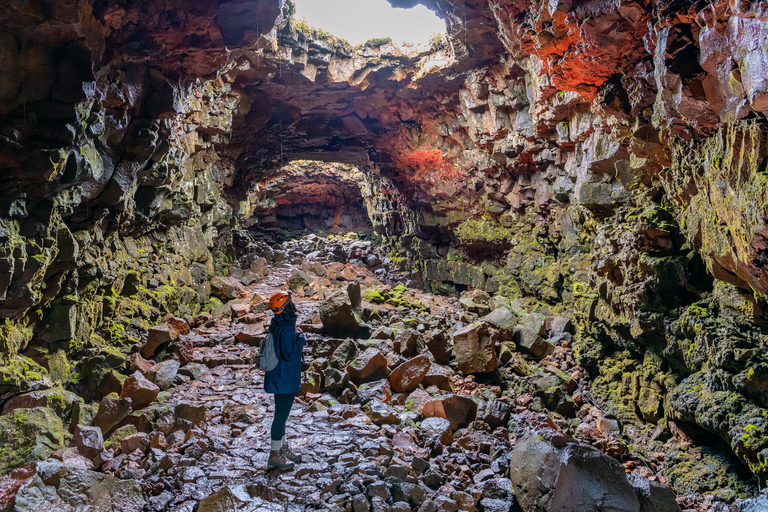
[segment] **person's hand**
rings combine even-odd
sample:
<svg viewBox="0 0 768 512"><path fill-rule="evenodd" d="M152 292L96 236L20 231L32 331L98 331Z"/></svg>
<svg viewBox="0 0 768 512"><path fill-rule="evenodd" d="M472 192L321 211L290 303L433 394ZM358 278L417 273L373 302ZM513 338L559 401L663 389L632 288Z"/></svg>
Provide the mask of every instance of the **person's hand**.
<svg viewBox="0 0 768 512"><path fill-rule="evenodd" d="M297 325L296 329L296 333L298 334L302 334L303 332L303 330L299 327Z"/></svg>

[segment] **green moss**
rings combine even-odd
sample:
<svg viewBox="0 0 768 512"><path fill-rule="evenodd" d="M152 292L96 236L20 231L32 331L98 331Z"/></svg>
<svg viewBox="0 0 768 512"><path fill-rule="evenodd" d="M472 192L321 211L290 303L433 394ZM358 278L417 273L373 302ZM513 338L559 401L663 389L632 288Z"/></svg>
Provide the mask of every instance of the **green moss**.
<svg viewBox="0 0 768 512"><path fill-rule="evenodd" d="M493 219L490 215L487 214L480 218L472 218L464 220L454 231L458 239L464 243L470 244L475 243L502 244L508 242L511 237L512 233L509 229L501 225L497 220Z"/></svg>

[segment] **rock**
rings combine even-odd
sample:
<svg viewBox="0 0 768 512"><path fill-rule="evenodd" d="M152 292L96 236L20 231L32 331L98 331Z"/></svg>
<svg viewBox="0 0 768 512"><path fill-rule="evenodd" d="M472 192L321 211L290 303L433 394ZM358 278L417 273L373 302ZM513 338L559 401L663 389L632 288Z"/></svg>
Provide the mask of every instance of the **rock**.
<svg viewBox="0 0 768 512"><path fill-rule="evenodd" d="M114 427L129 415L132 409L132 400L129 398L118 398L115 396L107 396L102 399L99 405L99 408L93 421L94 426L99 427L104 435L108 434Z"/></svg>
<svg viewBox="0 0 768 512"><path fill-rule="evenodd" d="M208 371L208 368L204 365L197 363L188 363L179 369L179 374L184 375L189 377L193 380L198 380L204 373Z"/></svg>
<svg viewBox="0 0 768 512"><path fill-rule="evenodd" d="M494 343L487 325L483 322L478 322L469 325L453 333L454 353L458 367L464 374L493 372L496 368L497 361Z"/></svg>
<svg viewBox="0 0 768 512"><path fill-rule="evenodd" d="M433 398L431 396L430 394L421 389L416 389L407 397L405 404L407 411L411 411L415 413L419 416L423 415L422 414L424 405Z"/></svg>
<svg viewBox="0 0 768 512"><path fill-rule="evenodd" d="M541 372L539 377L533 381L533 392L534 396L540 397L543 403L547 409L557 412L566 417L575 417L576 407L570 395L566 390L566 384L554 374Z"/></svg>
<svg viewBox="0 0 768 512"><path fill-rule="evenodd" d="M127 437L138 433L137 429L134 425L128 424L130 425L124 425L117 428L109 435L105 441L105 450L113 449L115 450L120 447L123 440Z"/></svg>
<svg viewBox="0 0 768 512"><path fill-rule="evenodd" d="M251 263L249 268L251 272L255 273L261 276L266 276L270 273L269 265L266 259L262 257L258 257Z"/></svg>
<svg viewBox="0 0 768 512"><path fill-rule="evenodd" d="M140 353L134 353L129 355L126 359L126 367L128 371L132 373L138 370L143 374L146 374L152 366L156 364L155 362L144 359Z"/></svg>
<svg viewBox="0 0 768 512"><path fill-rule="evenodd" d="M347 284L347 294L353 309L354 310L359 312L362 305L362 300L360 282L356 280Z"/></svg>
<svg viewBox="0 0 768 512"><path fill-rule="evenodd" d="M501 331L511 334L514 330L517 324L517 320L514 314L507 308L501 307L494 310L483 318L483 321L488 323Z"/></svg>
<svg viewBox="0 0 768 512"><path fill-rule="evenodd" d="M424 416L428 418L433 417L438 417L447 419L454 431L467 426L476 419L477 411L477 405L471 398L458 395L449 395L442 397L437 397L425 404L423 411Z"/></svg>
<svg viewBox="0 0 768 512"><path fill-rule="evenodd" d="M414 357L418 352L418 347L420 336L418 332L412 329L405 329L397 334L395 337L395 341L394 345L397 352L404 357Z"/></svg>
<svg viewBox="0 0 768 512"><path fill-rule="evenodd" d="M350 376L350 380L358 385L364 383L387 378L388 371L386 357L377 349L372 347L367 349L347 366L347 370Z"/></svg>
<svg viewBox="0 0 768 512"><path fill-rule="evenodd" d="M47 458L56 450L62 448L68 435L60 419L56 414L54 410L47 407L38 407L29 409L20 408L0 417L0 474L4 474L25 464Z"/></svg>
<svg viewBox="0 0 768 512"><path fill-rule="evenodd" d="M510 478L515 494L522 509L527 512L572 511L640 511L640 504L634 490L627 480L623 466L616 460L589 446L568 442L558 448L543 436L531 431L517 441L509 463L517 471L511 471Z"/></svg>
<svg viewBox="0 0 768 512"><path fill-rule="evenodd" d="M244 343L253 346L259 346L260 342L264 339L266 335L263 323L259 322L256 323L243 325L238 327L235 337L238 342Z"/></svg>
<svg viewBox="0 0 768 512"><path fill-rule="evenodd" d="M180 363L172 359L169 359L152 367L147 374L147 378L162 390L166 390L172 386L180 367Z"/></svg>
<svg viewBox="0 0 768 512"><path fill-rule="evenodd" d="M568 333L573 333L573 324L571 318L559 316L559 317L548 318L546 322L546 329L549 333L550 338L556 338Z"/></svg>
<svg viewBox="0 0 768 512"><path fill-rule="evenodd" d="M426 441L437 438L441 444L448 445L452 443L453 439L453 430L450 421L441 417L434 416L425 418L420 424L419 431L422 438Z"/></svg>
<svg viewBox="0 0 768 512"><path fill-rule="evenodd" d="M175 406L175 415L179 418L188 421L193 425L198 425L204 422L206 417L206 407L203 405L194 405L185 403L181 403Z"/></svg>
<svg viewBox="0 0 768 512"><path fill-rule="evenodd" d="M449 354L449 349L444 331L440 329L433 329L425 334L424 337L425 343L428 349L432 354L438 364L448 364L450 359Z"/></svg>
<svg viewBox="0 0 768 512"><path fill-rule="evenodd" d="M247 295L247 290L240 281L233 277L222 277L216 276L211 281L211 291L214 296L224 301L241 298Z"/></svg>
<svg viewBox="0 0 768 512"><path fill-rule="evenodd" d="M371 400L376 399L382 402L388 402L392 396L392 392L388 379L383 379L381 380L362 384L358 387L357 394L357 398L360 403L365 404Z"/></svg>
<svg viewBox="0 0 768 512"><path fill-rule="evenodd" d="M364 405L363 410L367 416L371 419L371 421L377 425L396 425L400 423L398 415L385 404L375 398Z"/></svg>
<svg viewBox="0 0 768 512"><path fill-rule="evenodd" d="M296 270L287 280L287 284L290 290L295 291L299 288L302 288L311 284L314 280L316 279L308 274L308 273L301 270Z"/></svg>
<svg viewBox="0 0 768 512"><path fill-rule="evenodd" d="M391 386L394 391L399 393L412 391L419 385L429 370L431 363L427 355L421 355L411 359L400 365L391 372L389 379Z"/></svg>
<svg viewBox="0 0 768 512"><path fill-rule="evenodd" d="M120 443L120 449L122 453L129 454L133 452L138 449L142 449L143 452L146 447L143 443L148 439L148 435L145 433L137 433L126 436L122 439Z"/></svg>
<svg viewBox="0 0 768 512"><path fill-rule="evenodd" d="M539 336L543 336L545 332L546 320L546 316L539 313L528 313L520 318L519 325L528 329L536 335Z"/></svg>
<svg viewBox="0 0 768 512"><path fill-rule="evenodd" d="M175 339L182 335L186 335L190 333L190 327L188 323L184 319L169 315L164 318L163 323L169 327L171 331L172 337Z"/></svg>
<svg viewBox="0 0 768 512"><path fill-rule="evenodd" d="M38 407L50 407L58 414L62 416L71 409L74 402L82 400L77 395L58 386L49 389L34 391L14 396L4 404L2 415L5 415L17 409L30 409Z"/></svg>
<svg viewBox="0 0 768 512"><path fill-rule="evenodd" d="M178 332L167 325L159 325L149 329L146 343L141 349L141 356L148 359L152 357L160 346L175 340L178 336Z"/></svg>
<svg viewBox="0 0 768 512"><path fill-rule="evenodd" d="M627 478L634 490L640 503L640 512L680 512L680 506L677 504L674 492L668 486L656 481L651 481L645 478L629 474L628 473Z"/></svg>
<svg viewBox="0 0 768 512"><path fill-rule="evenodd" d="M95 460L101 453L104 449L103 435L101 429L97 427L87 426L77 426L73 438L73 442L80 454L91 460Z"/></svg>
<svg viewBox="0 0 768 512"><path fill-rule="evenodd" d="M15 510L19 512L39 512L43 510L57 511L72 510L87 510L93 512L141 512L145 503L139 482L132 480L124 480L104 474L54 461L37 463L36 471L37 475L28 486L20 490L16 497Z"/></svg>
<svg viewBox="0 0 768 512"><path fill-rule="evenodd" d="M362 320L353 308L351 303L347 294L343 292L336 292L324 300L320 306L319 310L324 329L329 336L342 337L355 337L366 338L370 333L370 329L362 323Z"/></svg>
<svg viewBox="0 0 768 512"><path fill-rule="evenodd" d="M477 419L486 423L493 429L506 426L511 416L512 406L508 403L497 400L491 400L481 403L478 409L477 415Z"/></svg>
<svg viewBox="0 0 768 512"><path fill-rule="evenodd" d="M539 335L527 327L520 325L515 328L513 335L513 339L520 349L536 357L542 357L551 353L554 349L554 345L545 340Z"/></svg>
<svg viewBox="0 0 768 512"><path fill-rule="evenodd" d="M454 373L450 368L433 363L422 381L422 383L425 387L434 386L442 390L451 392L454 390L449 377Z"/></svg>
<svg viewBox="0 0 768 512"><path fill-rule="evenodd" d="M136 410L140 409L155 401L160 391L160 388L137 371L128 377L124 383L123 390L120 396L122 398L130 398L133 409Z"/></svg>

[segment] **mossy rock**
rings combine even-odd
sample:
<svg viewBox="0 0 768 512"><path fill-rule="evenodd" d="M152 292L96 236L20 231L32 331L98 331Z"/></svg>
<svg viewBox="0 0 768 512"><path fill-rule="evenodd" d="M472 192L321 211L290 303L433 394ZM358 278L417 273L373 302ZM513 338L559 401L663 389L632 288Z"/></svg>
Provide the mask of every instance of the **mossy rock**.
<svg viewBox="0 0 768 512"><path fill-rule="evenodd" d="M138 433L138 429L133 424L129 424L118 428L114 431L104 443L105 449L109 449L113 448L116 449L120 447L122 440L131 435Z"/></svg>
<svg viewBox="0 0 768 512"><path fill-rule="evenodd" d="M38 407L30 409L17 409L6 415L0 417L0 474L5 474L18 467L30 462L42 460L50 456L52 452L65 446L68 435L61 420L51 408L45 407Z"/></svg>

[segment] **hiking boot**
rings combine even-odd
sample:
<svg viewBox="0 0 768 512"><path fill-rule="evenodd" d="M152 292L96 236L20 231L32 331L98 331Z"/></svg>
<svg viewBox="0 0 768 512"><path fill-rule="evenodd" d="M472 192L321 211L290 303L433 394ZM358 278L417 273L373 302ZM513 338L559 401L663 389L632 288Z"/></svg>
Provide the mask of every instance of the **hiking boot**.
<svg viewBox="0 0 768 512"><path fill-rule="evenodd" d="M283 454L283 449L276 451L270 451L270 455L268 461L268 468L274 468L282 470L290 470L294 468L294 463L290 460Z"/></svg>
<svg viewBox="0 0 768 512"><path fill-rule="evenodd" d="M302 455L295 452L292 449L286 442L281 448L280 452L284 457L292 462L296 463L300 463L302 459Z"/></svg>

